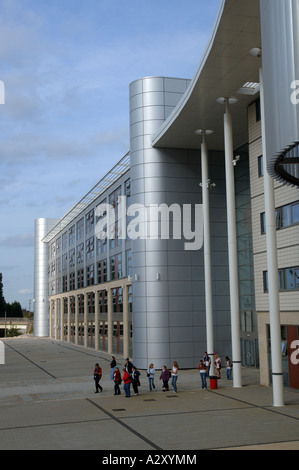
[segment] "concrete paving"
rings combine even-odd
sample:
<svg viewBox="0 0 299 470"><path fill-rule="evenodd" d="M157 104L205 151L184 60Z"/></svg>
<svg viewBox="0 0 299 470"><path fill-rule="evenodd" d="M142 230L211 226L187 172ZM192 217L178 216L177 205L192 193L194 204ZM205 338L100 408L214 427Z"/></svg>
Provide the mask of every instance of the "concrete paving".
<svg viewBox="0 0 299 470"><path fill-rule="evenodd" d="M232 382L226 380L224 369L217 390L201 390L199 370L179 370L178 393L163 392L158 370L155 378L156 390L150 393L145 371L141 371L141 384L138 395L125 398L123 390L121 396L114 396L113 384L110 378L110 365L111 357L104 353L46 338L23 337L5 339L5 365L0 365L0 450L72 450L133 451L141 450L150 452L177 451L193 452L205 449L240 449L299 450L299 392L285 389L285 407L272 407L272 388L259 386L259 370L243 367L243 388L234 388ZM93 369L97 361L103 369L102 393L94 394ZM125 360L117 356L118 365L123 367Z"/></svg>

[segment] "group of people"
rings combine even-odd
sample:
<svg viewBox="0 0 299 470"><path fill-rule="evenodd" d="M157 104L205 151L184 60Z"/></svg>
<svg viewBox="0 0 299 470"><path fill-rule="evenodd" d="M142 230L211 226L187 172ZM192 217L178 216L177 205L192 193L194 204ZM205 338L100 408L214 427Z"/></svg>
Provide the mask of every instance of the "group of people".
<svg viewBox="0 0 299 470"><path fill-rule="evenodd" d="M178 363L174 360L173 365L171 370L168 369L166 365L163 365L161 373L159 379L162 380L163 385L162 386L162 392L169 391L169 381L171 378L171 384L173 388L173 392L177 394L177 388L178 372L179 368ZM155 390L155 375L156 371L154 365L152 362L147 370L147 375L149 383L149 390L151 391Z"/></svg>
<svg viewBox="0 0 299 470"><path fill-rule="evenodd" d="M114 383L114 395L121 395L120 387L122 383L126 398L131 396L131 384L132 384L134 395L138 395L138 388L140 385L140 378L141 374L137 368L132 363L128 357L122 370L123 374L122 375L119 367L118 367L114 356L112 356L112 360L110 364L111 370L110 378ZM164 364L160 377L163 383L162 392L169 391L169 383L170 377L174 393L177 393L177 386L178 372L179 368L177 362L174 362L171 371ZM99 384L102 377L102 369L97 362L94 371L95 393L103 392L103 387ZM155 390L155 375L156 371L154 366L151 362L147 370L147 375L149 386L149 390L151 391Z"/></svg>
<svg viewBox="0 0 299 470"><path fill-rule="evenodd" d="M138 388L140 385L140 378L141 374L137 368L132 363L128 357L122 369L122 375L119 367L118 367L114 356L112 356L112 360L110 364L111 370L111 375L110 377L114 384L114 395L121 395L121 391L120 387L122 383L126 398L131 396L131 384L132 384L134 395L138 395ZM164 392L169 391L169 384L170 378L174 394L177 393L177 385L179 368L178 364L175 360L170 371L165 364L163 367L159 378L162 382L162 391ZM207 388L207 382L206 380L210 375L211 360L209 356L206 352L198 367L200 374L202 386L203 390ZM156 369L152 362L147 369L147 375L150 392L156 389L155 380ZM104 388L99 384L102 377L102 370L98 363L96 363L94 371L94 378L96 390L96 393L102 392ZM225 359L226 371L227 380L232 380L232 363L227 355ZM220 379L222 366L221 363L221 359L218 354L215 354L215 365L217 373L217 378Z"/></svg>
<svg viewBox="0 0 299 470"><path fill-rule="evenodd" d="M201 381L202 385L202 389L207 389L207 384L206 380L209 376L210 378L211 359L209 355L208 355L206 351L203 358L200 362L198 368L200 372ZM227 380L232 380L232 362L228 356L225 357L226 376ZM216 352L215 357L215 364L217 375L217 379L221 379L222 362L220 357Z"/></svg>

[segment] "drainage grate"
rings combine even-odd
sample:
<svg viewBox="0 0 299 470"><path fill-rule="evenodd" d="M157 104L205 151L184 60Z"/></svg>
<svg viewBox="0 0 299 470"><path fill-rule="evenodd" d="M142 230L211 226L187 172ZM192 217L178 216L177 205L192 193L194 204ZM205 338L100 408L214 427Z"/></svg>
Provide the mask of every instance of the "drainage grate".
<svg viewBox="0 0 299 470"><path fill-rule="evenodd" d="M145 399L142 401L147 402L154 402L157 400L153 399Z"/></svg>
<svg viewBox="0 0 299 470"><path fill-rule="evenodd" d="M119 409L113 409L111 410L115 412L122 411L128 411L125 409L121 408Z"/></svg>
<svg viewBox="0 0 299 470"><path fill-rule="evenodd" d="M167 398L176 398L179 396L175 395L167 395L169 396L166 395Z"/></svg>

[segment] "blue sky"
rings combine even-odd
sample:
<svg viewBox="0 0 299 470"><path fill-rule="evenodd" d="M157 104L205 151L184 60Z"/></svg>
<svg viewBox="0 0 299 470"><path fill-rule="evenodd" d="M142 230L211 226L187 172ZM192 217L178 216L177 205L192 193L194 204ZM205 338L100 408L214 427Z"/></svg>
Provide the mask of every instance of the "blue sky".
<svg viewBox="0 0 299 470"><path fill-rule="evenodd" d="M183 2L179 0L83 0L0 0L0 79L5 83L5 104L0 106L0 270L3 274L4 295L7 302L18 301L27 309L33 296L33 255L34 219L41 217L61 217L109 171L129 149L129 84L139 78L154 75L187 78L192 78L198 66L212 31L221 0L190 0Z"/></svg>

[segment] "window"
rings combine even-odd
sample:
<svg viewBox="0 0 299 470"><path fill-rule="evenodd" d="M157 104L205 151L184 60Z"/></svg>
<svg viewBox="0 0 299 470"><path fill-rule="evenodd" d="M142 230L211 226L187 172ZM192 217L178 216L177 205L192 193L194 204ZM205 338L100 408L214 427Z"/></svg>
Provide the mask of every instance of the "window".
<svg viewBox="0 0 299 470"><path fill-rule="evenodd" d="M295 284L294 279L294 268L283 269L283 288L287 290L291 290L294 289Z"/></svg>
<svg viewBox="0 0 299 470"><path fill-rule="evenodd" d="M130 204L131 198L131 188L130 179L125 182L125 192L126 200L127 208Z"/></svg>
<svg viewBox="0 0 299 470"><path fill-rule="evenodd" d="M78 270L77 275L77 288L81 288L84 287L84 270L82 269L80 270Z"/></svg>
<svg viewBox="0 0 299 470"><path fill-rule="evenodd" d="M108 294L106 290L104 291L100 291L99 296L99 309L100 313L107 313L107 296Z"/></svg>
<svg viewBox="0 0 299 470"><path fill-rule="evenodd" d="M113 312L116 313L123 312L123 290L120 286L120 288L116 288L112 290L112 294Z"/></svg>
<svg viewBox="0 0 299 470"><path fill-rule="evenodd" d="M63 276L62 280L63 286L63 292L67 292L68 288L67 290L67 276L65 276L67 275Z"/></svg>
<svg viewBox="0 0 299 470"><path fill-rule="evenodd" d="M123 277L122 266L122 254L117 254L119 255L112 256L110 259L110 280L120 279Z"/></svg>
<svg viewBox="0 0 299 470"><path fill-rule="evenodd" d="M261 105L260 100L259 98L256 102L256 122L262 121L261 120Z"/></svg>
<svg viewBox="0 0 299 470"><path fill-rule="evenodd" d="M67 253L65 253L62 257L62 270L65 271L67 270Z"/></svg>
<svg viewBox="0 0 299 470"><path fill-rule="evenodd" d="M261 177L262 177L264 173L263 168L263 157L262 155L258 157L258 176Z"/></svg>
<svg viewBox="0 0 299 470"><path fill-rule="evenodd" d="M131 249L130 249L126 251L126 275L128 276L132 276L132 256Z"/></svg>
<svg viewBox="0 0 299 470"><path fill-rule="evenodd" d="M88 313L90 314L95 313L95 294L93 293L89 293L88 296Z"/></svg>
<svg viewBox="0 0 299 470"><path fill-rule="evenodd" d="M50 290L51 294L49 295L54 295L56 294L55 289L55 280L53 280L51 281Z"/></svg>
<svg viewBox="0 0 299 470"><path fill-rule="evenodd" d="M69 264L70 268L74 267L75 265L75 248L73 248L73 249L69 251Z"/></svg>
<svg viewBox="0 0 299 470"><path fill-rule="evenodd" d="M83 314L84 312L84 295L82 294L78 296L78 313L79 313Z"/></svg>
<svg viewBox="0 0 299 470"><path fill-rule="evenodd" d="M56 253L59 254L61 249L61 237L59 237L56 241Z"/></svg>
<svg viewBox="0 0 299 470"><path fill-rule="evenodd" d="M75 225L73 225L69 230L69 245L72 246L75 242Z"/></svg>
<svg viewBox="0 0 299 470"><path fill-rule="evenodd" d="M98 263L98 283L103 283L107 282L107 260L103 260Z"/></svg>
<svg viewBox="0 0 299 470"><path fill-rule="evenodd" d="M94 283L94 265L91 265L87 267L87 286L94 285L95 281Z"/></svg>
<svg viewBox="0 0 299 470"><path fill-rule="evenodd" d="M299 202L297 202L292 205L292 223L294 224L298 224L299 222Z"/></svg>
<svg viewBox="0 0 299 470"><path fill-rule="evenodd" d="M116 269L115 258L114 256L110 258L110 280L115 280L116 278Z"/></svg>
<svg viewBox="0 0 299 470"><path fill-rule="evenodd" d="M88 260L92 258L93 258L94 254L94 236L86 241L86 259Z"/></svg>
<svg viewBox="0 0 299 470"><path fill-rule="evenodd" d="M131 313L133 310L133 290L132 285L130 285L128 291L129 310ZM132 331L131 333L131 338L132 336Z"/></svg>
<svg viewBox="0 0 299 470"><path fill-rule="evenodd" d="M110 248L114 248L121 245L120 230L120 224L117 220L115 223L116 224L112 224L109 229L110 229L109 238L110 236Z"/></svg>
<svg viewBox="0 0 299 470"><path fill-rule="evenodd" d="M109 195L109 204L112 205L116 210L118 205L119 201L118 199L121 194L121 187L119 187ZM117 216L117 209L116 212L116 221L118 217Z"/></svg>
<svg viewBox="0 0 299 470"><path fill-rule="evenodd" d="M70 278L70 288L71 292L73 290L75 290L75 273L70 273L69 280Z"/></svg>
<svg viewBox="0 0 299 470"><path fill-rule="evenodd" d="M84 237L84 220L83 218L78 222L77 223L77 240L79 240Z"/></svg>
<svg viewBox="0 0 299 470"><path fill-rule="evenodd" d="M51 244L51 257L52 259L55 258L56 254L56 244L55 242Z"/></svg>
<svg viewBox="0 0 299 470"><path fill-rule="evenodd" d="M67 242L68 236L67 232L63 234L62 237L62 249L63 251L67 250Z"/></svg>
<svg viewBox="0 0 299 470"><path fill-rule="evenodd" d="M281 221L281 227L286 227L291 225L291 206L289 205L282 207L280 211L281 217L280 215Z"/></svg>
<svg viewBox="0 0 299 470"><path fill-rule="evenodd" d="M109 229L110 247L113 248L116 246L121 244L121 240L118 237L119 233L118 232L118 216L119 218L118 210L119 198L121 195L121 187L119 187L109 195L109 204L114 208L115 218L115 224L110 225Z"/></svg>
<svg viewBox="0 0 299 470"><path fill-rule="evenodd" d="M56 274L56 265L55 261L51 263L51 275L53 278Z"/></svg>
<svg viewBox="0 0 299 470"><path fill-rule="evenodd" d="M57 263L57 267L56 268L57 274L61 274L61 257L59 257L56 262Z"/></svg>
<svg viewBox="0 0 299 470"><path fill-rule="evenodd" d="M56 279L56 294L58 294L62 293L62 289L61 278L57 278L59 279Z"/></svg>
<svg viewBox="0 0 299 470"><path fill-rule="evenodd" d="M83 262L84 260L84 243L81 243L81 244L77 246L77 264L79 264Z"/></svg>
<svg viewBox="0 0 299 470"><path fill-rule="evenodd" d="M99 255L103 253L107 252L107 238L103 239L97 239L97 254Z"/></svg>
<svg viewBox="0 0 299 470"><path fill-rule="evenodd" d="M94 227L94 210L92 210L87 214L86 215L86 234L91 233L93 231Z"/></svg>
<svg viewBox="0 0 299 470"><path fill-rule="evenodd" d="M278 231L283 228L290 227L299 223L299 202L296 202L277 208L275 212L276 214L276 227ZM265 213L261 213L261 234L266 234Z"/></svg>
<svg viewBox="0 0 299 470"><path fill-rule="evenodd" d="M279 290L282 291L287 291L298 290L299 288L299 267L289 267L291 268L287 268L279 269L278 274L278 278ZM268 273L266 270L264 273L263 271L264 288L264 292L267 293L268 291Z"/></svg>

